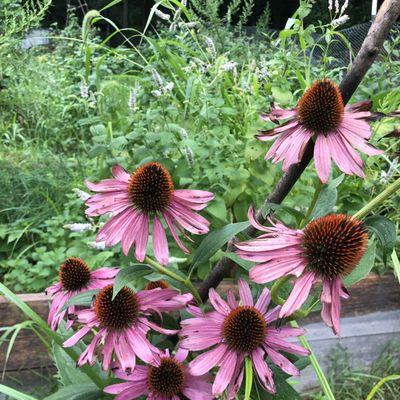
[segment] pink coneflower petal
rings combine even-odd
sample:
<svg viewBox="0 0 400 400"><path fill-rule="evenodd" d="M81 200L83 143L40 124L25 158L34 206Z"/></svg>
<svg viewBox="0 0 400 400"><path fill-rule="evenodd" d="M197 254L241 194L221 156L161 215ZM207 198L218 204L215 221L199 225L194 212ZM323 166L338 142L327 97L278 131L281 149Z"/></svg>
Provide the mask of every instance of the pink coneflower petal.
<svg viewBox="0 0 400 400"><path fill-rule="evenodd" d="M271 297L270 292L268 288L264 288L255 306L255 308L259 310L262 314L265 314L270 303L271 299Z"/></svg>
<svg viewBox="0 0 400 400"><path fill-rule="evenodd" d="M190 373L196 376L203 375L208 372L214 367L218 365L228 351L227 345L222 344L209 351L204 353L199 356L194 360L189 363L189 367Z"/></svg>
<svg viewBox="0 0 400 400"><path fill-rule="evenodd" d="M249 285L244 280L240 279L239 280L238 282L239 296L243 305L248 306L254 306L253 299Z"/></svg>
<svg viewBox="0 0 400 400"><path fill-rule="evenodd" d="M281 319L290 315L301 307L301 306L307 299L315 279L315 272L305 272L301 277L297 279L290 295L283 306L280 312Z"/></svg>
<svg viewBox="0 0 400 400"><path fill-rule="evenodd" d="M94 304L90 309L76 311L75 318L83 327L64 343L65 348L75 344L94 329L99 328L98 332L94 337L89 345L79 358L78 364L94 363L97 348L102 344L102 363L105 370L109 370L114 355L124 370L133 370L136 365L136 356L145 362L151 363L160 351L147 340L147 333L151 330L164 334L177 334L176 330L162 328L148 319L151 313L167 310L177 310L185 306L185 302L177 303L178 292L168 289L158 289L134 293L124 286L113 299L113 285L108 285L102 289L96 297ZM192 297L182 296L178 298L189 300Z"/></svg>
<svg viewBox="0 0 400 400"><path fill-rule="evenodd" d="M270 349L272 356L271 361L283 367L285 371L298 372L291 362L278 354L279 346L293 354L308 354L307 350L298 345L287 343L282 339L303 334L304 330L286 327L276 328L268 325L279 317L280 305L267 312L270 301L270 292L265 287L255 305L248 283L243 280L238 281L240 301L238 302L232 292L228 291L226 303L212 288L209 292L210 302L215 311L204 313L198 307L190 306L186 309L195 317L181 321L181 336L180 347L194 351L210 349L196 357L189 365L189 372L194 375L202 375L217 366L218 370L213 386L213 395L218 396L227 391L226 399L230 400L234 399L242 383L244 370L244 361L247 356L251 359L255 371L267 391L274 392L272 373L265 360Z"/></svg>
<svg viewBox="0 0 400 400"><path fill-rule="evenodd" d="M212 287L209 291L209 299L211 303L216 310L222 314L227 315L228 315L231 310L229 306L213 288Z"/></svg>
<svg viewBox="0 0 400 400"><path fill-rule="evenodd" d="M145 395L148 400L178 400L184 397L193 400L213 400L212 392L212 387L209 381L211 377L207 374L197 377L191 375L188 370L187 366L183 363L184 359L178 355L179 349L177 354L174 358L166 351L158 356L150 363L144 366L138 366L128 374L121 370L122 366L118 363L113 365L113 369L117 377L125 382L107 386L104 390L106 393L117 394L116 399L127 399L132 400L144 397Z"/></svg>
<svg viewBox="0 0 400 400"><path fill-rule="evenodd" d="M220 365L220 367L214 381L212 390L214 395L220 395L226 389L228 385L231 381L235 370L237 358L236 352L228 350L225 354Z"/></svg>
<svg viewBox="0 0 400 400"><path fill-rule="evenodd" d="M168 264L169 255L168 244L167 238L163 227L157 216L155 215L153 225L153 243L154 253L157 260L160 260L161 264L165 265Z"/></svg>
<svg viewBox="0 0 400 400"><path fill-rule="evenodd" d="M269 116L261 115L261 119L277 122L281 119L291 118L280 126L261 133L258 137L259 140L275 140L266 155L265 159L271 159L275 163L283 161L283 170L285 171L292 165L299 162L307 145L311 139L315 141L314 158L317 173L323 183L329 181L331 157L341 170L347 174L364 177L362 170L363 164L358 154L354 151L352 146L356 147L360 152L370 155L377 155L381 152L368 145L366 141L371 137L371 130L367 121L372 114L366 109L371 106L371 102L362 102L349 106L344 107L342 97L338 86L326 79L314 83L304 94L299 101L295 110L284 110L275 108L270 112Z"/></svg>
<svg viewBox="0 0 400 400"><path fill-rule="evenodd" d="M76 306L71 306L62 311L62 309L67 301L80 293L90 290L100 289L112 283L119 270L118 268L101 268L95 271L91 271L84 261L78 258L74 258L70 257L64 261L60 268L59 275L59 282L52 286L46 289L46 294L53 296L48 317L48 323L52 330L57 330L60 323L66 315L75 314ZM74 320L68 320L66 326L69 330L73 324Z"/></svg>
<svg viewBox="0 0 400 400"><path fill-rule="evenodd" d="M255 370L262 383L267 390L272 393L275 393L275 386L273 380L273 375L271 370L267 364L264 360L265 355L263 350L260 348L256 348L258 349L254 350L251 356Z"/></svg>
<svg viewBox="0 0 400 400"><path fill-rule="evenodd" d="M328 146L327 138L323 135L319 135L316 140L314 151L314 161L317 172L321 182L326 183L329 178L331 165L330 156L330 149Z"/></svg>
<svg viewBox="0 0 400 400"><path fill-rule="evenodd" d="M161 164L155 162L142 165L133 174L129 174L119 165L113 167L112 172L115 179L107 179L97 183L86 182L89 189L97 193L90 197L86 202L87 208L86 212L87 216L98 216L109 213L113 215L100 230L95 240L105 242L107 247L121 243L123 253L127 256L131 248L135 246L134 253L138 261L143 261L146 253L150 225L152 226L153 246L155 257L163 265L168 264L169 253L167 237L162 222L163 217L172 236L180 248L185 252L189 252L178 236L179 231L186 236L185 231L195 234L206 234L209 230L209 222L197 213L208 205L206 204L214 198L213 194L207 191L182 189L175 190L170 174Z"/></svg>
<svg viewBox="0 0 400 400"><path fill-rule="evenodd" d="M286 358L276 351L270 347L265 345L265 349L269 357L272 361L272 362L278 366L285 372L290 375L295 376L296 376L300 375L299 370Z"/></svg>
<svg viewBox="0 0 400 400"><path fill-rule="evenodd" d="M306 300L314 283L322 281L323 287L321 296L322 308L322 317L326 324L331 327L335 333L339 333L340 303L340 298L348 298L348 294L342 283L342 277L350 273L357 266L366 250L368 241L368 236L365 226L359 221L353 217L340 214L332 214L312 220L302 231L288 228L279 223L260 229L259 223L253 218L249 218L254 227L265 232L260 236L247 242L235 244L239 257L259 263L250 269L250 278L257 283L266 283L281 277L292 276L297 277L291 293L285 303L279 311L279 318L287 317L299 309ZM275 308L273 316L277 318ZM267 313L266 322L270 322Z"/></svg>

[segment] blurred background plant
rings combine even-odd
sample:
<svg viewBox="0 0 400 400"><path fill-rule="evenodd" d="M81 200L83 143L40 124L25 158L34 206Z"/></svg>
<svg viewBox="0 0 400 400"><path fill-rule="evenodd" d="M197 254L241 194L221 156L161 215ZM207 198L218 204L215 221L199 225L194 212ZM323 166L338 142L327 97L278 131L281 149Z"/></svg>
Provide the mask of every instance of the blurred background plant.
<svg viewBox="0 0 400 400"><path fill-rule="evenodd" d="M278 33L268 28L269 12L267 7L256 28L248 28L253 2L231 2L225 7L219 2L195 2L188 8L176 1L165 1L153 6L143 34L132 28L120 29L105 16L112 7L87 13L81 28L75 9L69 8L66 28L50 27L47 45L21 48L26 30L36 27L43 15L2 39L8 44L0 61L0 169L0 279L17 292L41 291L56 276L59 265L66 256L76 255L98 266L112 256L122 266L132 262L131 258L121 257L119 250L113 249L98 253L88 246L94 239L94 231L74 232L62 227L72 223L86 223L83 204L73 193L73 187L84 189L83 179L99 180L109 175L110 167L118 162L130 171L145 161L158 160L169 168L178 187L194 186L213 191L217 198L206 210L214 228L245 219L249 203L258 206L281 174L280 167L263 161L267 146L254 138L258 130L269 125L259 121L258 112L268 110L271 102L277 102L283 107L294 107L303 90L314 80L324 75L338 82L345 68L326 49L339 39L350 49L334 24L305 24L315 7L312 1L301 0L299 7L284 30ZM367 159L366 181L346 177L338 189L340 201L333 207L350 213L358 209L398 176L398 138L384 136L395 129L394 118L374 122L374 143L386 151L384 156ZM371 98L375 111L387 113L400 108L399 36L386 42L386 53L372 67L353 100ZM308 169L287 200L286 205L303 214L310 198L315 175L313 169ZM392 197L377 212L399 222L399 197ZM197 278L204 279L213 262L222 255L218 253L195 271ZM293 223L294 213L277 210L288 224ZM105 23L112 28L108 37L101 36L99 30ZM124 43L116 48L107 45L117 35ZM379 262L375 269L382 274L392 264ZM21 7L10 7L6 13L21 13ZM182 253L174 249L172 254L180 258Z"/></svg>

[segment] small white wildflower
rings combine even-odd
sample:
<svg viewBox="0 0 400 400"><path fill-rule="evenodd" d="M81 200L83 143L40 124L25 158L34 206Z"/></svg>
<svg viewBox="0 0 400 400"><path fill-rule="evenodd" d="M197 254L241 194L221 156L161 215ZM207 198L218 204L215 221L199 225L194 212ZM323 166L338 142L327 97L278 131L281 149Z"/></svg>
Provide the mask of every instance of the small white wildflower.
<svg viewBox="0 0 400 400"><path fill-rule="evenodd" d="M385 184L389 183L390 175L385 171L381 171L380 176L380 183L385 185Z"/></svg>
<svg viewBox="0 0 400 400"><path fill-rule="evenodd" d="M332 21L331 24L332 27L335 28L346 23L349 19L349 17L348 15L344 15Z"/></svg>
<svg viewBox="0 0 400 400"><path fill-rule="evenodd" d="M86 99L89 97L89 88L84 80L82 80L80 86L80 92L81 98Z"/></svg>
<svg viewBox="0 0 400 400"><path fill-rule="evenodd" d="M338 14L339 12L339 0L335 0L335 13Z"/></svg>
<svg viewBox="0 0 400 400"><path fill-rule="evenodd" d="M221 71L227 72L231 71L235 69L237 65L237 63L232 61L228 61L220 66L219 69Z"/></svg>
<svg viewBox="0 0 400 400"><path fill-rule="evenodd" d="M83 201L84 201L88 200L91 196L90 194L80 189L76 188L74 188L73 191L78 197L80 199Z"/></svg>
<svg viewBox="0 0 400 400"><path fill-rule="evenodd" d="M184 128L180 127L178 128L178 132L182 140L188 140L189 137L188 136L187 132Z"/></svg>
<svg viewBox="0 0 400 400"><path fill-rule="evenodd" d="M96 242L96 241L94 242L90 242L86 245L88 245L88 247L98 250L105 250L106 248L105 241Z"/></svg>
<svg viewBox="0 0 400 400"><path fill-rule="evenodd" d="M345 0L345 1L342 6L340 13L343 14L346 9L347 9L349 4L349 0Z"/></svg>
<svg viewBox="0 0 400 400"><path fill-rule="evenodd" d="M151 93L154 97L159 98L162 96L162 92L159 90L155 90L151 91Z"/></svg>
<svg viewBox="0 0 400 400"><path fill-rule="evenodd" d="M196 27L198 24L197 20L192 22L186 22L188 23L183 22L179 22L178 25L180 27L185 27L189 29Z"/></svg>
<svg viewBox="0 0 400 400"><path fill-rule="evenodd" d="M158 72L154 69L150 72L152 73L153 80L156 85L159 88L157 89L163 90L164 85L161 77Z"/></svg>
<svg viewBox="0 0 400 400"><path fill-rule="evenodd" d="M164 90L165 93L172 90L174 86L174 83L173 82L169 82L165 85Z"/></svg>
<svg viewBox="0 0 400 400"><path fill-rule="evenodd" d="M139 89L140 91L140 87L141 86L137 87L131 91L128 103L128 107L133 111L135 111L138 109L137 104L137 96Z"/></svg>
<svg viewBox="0 0 400 400"><path fill-rule="evenodd" d="M162 12L162 11L158 9L154 9L156 10L154 11L157 16L161 19L166 21L170 20L170 15Z"/></svg>
<svg viewBox="0 0 400 400"><path fill-rule="evenodd" d="M205 37L205 41L207 46L207 49L211 56L214 58L216 57L216 51L214 43L210 37Z"/></svg>
<svg viewBox="0 0 400 400"><path fill-rule="evenodd" d="M185 149L185 153L186 159L188 163L192 168L194 164L194 154L192 150L189 146L186 146Z"/></svg>
<svg viewBox="0 0 400 400"><path fill-rule="evenodd" d="M329 0L328 7L329 11L332 11L333 7L333 0Z"/></svg>
<svg viewBox="0 0 400 400"><path fill-rule="evenodd" d="M94 228L92 224L88 223L70 223L72 224L67 224L62 227L73 232L84 232L90 230L94 230Z"/></svg>

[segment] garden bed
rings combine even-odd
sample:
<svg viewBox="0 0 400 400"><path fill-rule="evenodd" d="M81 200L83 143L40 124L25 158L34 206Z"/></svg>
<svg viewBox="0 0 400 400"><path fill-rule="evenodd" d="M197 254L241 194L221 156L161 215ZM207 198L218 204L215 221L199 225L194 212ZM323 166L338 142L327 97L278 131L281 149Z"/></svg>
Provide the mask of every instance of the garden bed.
<svg viewBox="0 0 400 400"><path fill-rule="evenodd" d="M321 364L326 368L328 364L330 351L338 344L348 348L354 364L358 366L371 363L380 353L385 344L390 340L400 340L400 285L391 273L381 277L375 274L371 274L351 288L350 299L342 302L342 335L339 339L333 335L329 329L320 322L319 312L314 313L304 320L309 340L317 355L321 357ZM42 385L46 376L54 372L53 363L42 344L30 329L20 332L14 344L11 355L6 366L6 379L10 385L16 379L29 387ZM16 306L7 302L4 298L0 297L0 315L2 315L2 326L11 326L24 320L23 316ZM48 308L48 297L43 293L36 294L22 294L18 296L44 318L47 318ZM302 376L299 384L302 389L310 388L317 384L313 371L309 366ZM0 351L0 365L4 365L8 346L3 345ZM233 286L228 282L224 282L220 287L220 291L224 292Z"/></svg>

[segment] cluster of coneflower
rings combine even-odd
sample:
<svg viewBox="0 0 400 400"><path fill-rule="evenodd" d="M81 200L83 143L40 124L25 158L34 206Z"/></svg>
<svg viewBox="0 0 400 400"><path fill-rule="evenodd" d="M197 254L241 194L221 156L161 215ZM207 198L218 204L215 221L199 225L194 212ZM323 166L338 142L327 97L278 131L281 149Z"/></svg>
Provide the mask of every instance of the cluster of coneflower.
<svg viewBox="0 0 400 400"><path fill-rule="evenodd" d="M250 359L259 382L268 392L275 393L275 388L271 362L290 375L299 375L299 370L282 352L303 356L308 355L308 350L293 342L284 339L303 335L303 329L286 326L280 319L289 317L303 305L314 285L321 285L322 320L338 335L340 331L340 300L349 296L341 280L358 265L367 248L368 235L363 223L350 215L332 214L312 220L302 229L293 229L270 217L267 226L261 225L256 219L250 206L249 221L262 234L254 239L236 244L238 256L255 264L249 272L250 280L260 285L288 276L294 277L293 289L283 305L271 306L271 294L266 286L255 301L249 285L244 279L238 279L238 297L228 290L225 301L214 289L208 290L212 311L204 311L190 293L180 293L164 281L151 282L141 290L135 292L126 286L117 291L114 284L119 268L103 268L93 271L79 258L68 258L60 268L59 282L46 290L53 298L49 318L52 329L56 330L62 319L67 318L67 328L79 327L64 344L68 348L90 334L91 341L79 358L78 365L93 364L98 357L105 370L111 370L115 376L123 381L104 388L107 393L116 394L116 400L136 399L143 395L155 400L202 400L213 399L225 392L228 399L234 399L242 384L245 359ZM190 252L180 237L190 240L189 234L207 234L210 223L198 213L215 197L210 191L176 189L169 171L157 161L140 165L133 173L129 173L120 166L113 166L113 177L96 183L86 181L86 186L95 193L86 200L86 216L112 215L99 231L96 240L108 247L120 243L125 256L133 248L135 257L140 263L145 260L150 232L154 257L162 266L169 264L169 249L166 229L184 253ZM326 78L314 83L302 96L295 109L285 110L275 106L268 116L262 115L263 119L276 123L282 119L284 123L258 136L260 140L275 140L265 157L276 163L283 160L283 170L300 161L309 142L314 141L314 161L318 175L324 184L329 180L332 159L342 172L363 177L363 163L355 148L369 156L382 153L366 143L372 134L367 119L371 116L365 102L345 107L338 87ZM180 331L162 327L162 313L174 313L184 309L193 317L182 319ZM178 335L180 339L175 349L158 349L149 338L152 331L165 335ZM64 305L75 295L89 290L99 290L90 307ZM213 377L210 372L215 366L217 372Z"/></svg>

